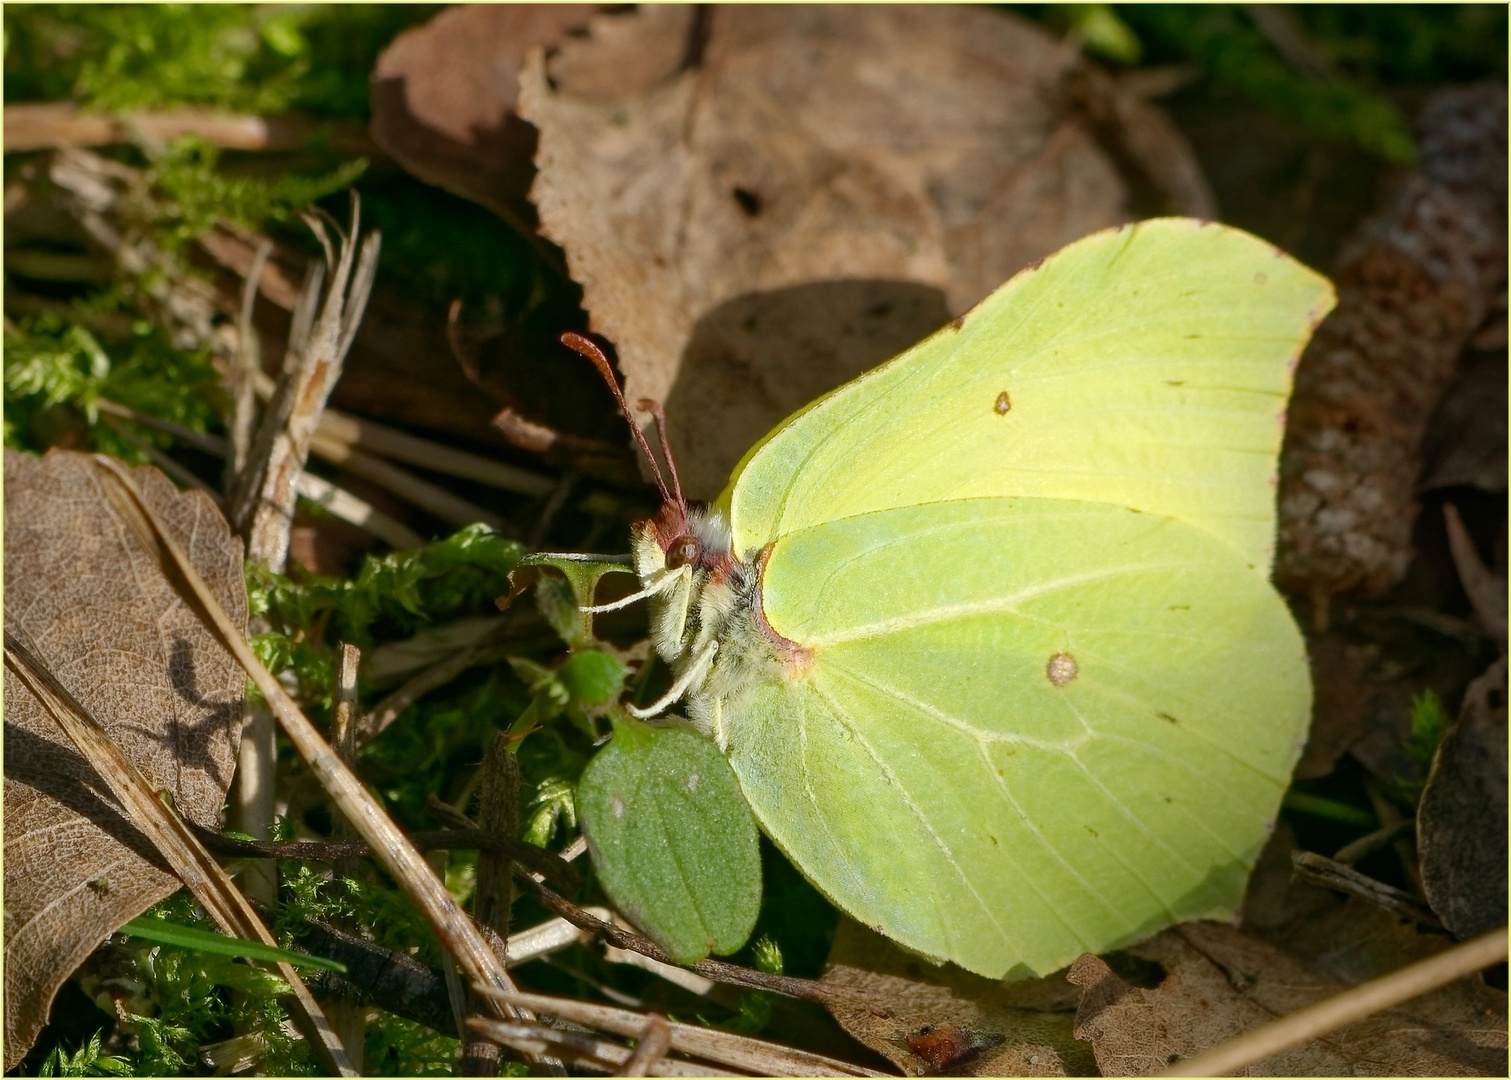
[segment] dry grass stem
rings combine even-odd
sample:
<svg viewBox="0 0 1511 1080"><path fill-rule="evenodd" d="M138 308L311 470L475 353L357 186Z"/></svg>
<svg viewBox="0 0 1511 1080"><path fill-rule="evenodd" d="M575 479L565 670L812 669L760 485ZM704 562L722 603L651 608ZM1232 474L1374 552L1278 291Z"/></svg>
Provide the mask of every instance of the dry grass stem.
<svg viewBox="0 0 1511 1080"><path fill-rule="evenodd" d="M296 491L299 496L323 508L336 517L360 528L397 550L410 550L425 545L425 538L396 519L378 510L366 501L312 473L301 472L296 482Z"/></svg>
<svg viewBox="0 0 1511 1080"><path fill-rule="evenodd" d="M226 934L278 947L277 941L230 878L182 820L159 795L101 725L49 671L22 640L5 631L5 669L29 689L110 789L131 823L145 835L184 884ZM338 1036L296 970L285 962L271 965L292 987L292 1013L308 1036L324 1067L341 1076L359 1075L352 1067ZM205 596L214 597L201 581Z"/></svg>
<svg viewBox="0 0 1511 1080"><path fill-rule="evenodd" d="M237 327L236 352L229 374L232 400L232 412L229 425L231 451L227 463L226 492L234 490L237 479L244 470L249 459L256 422L256 374L261 371L261 355L260 340L252 319L257 292L257 284L273 248L271 242L263 240L257 249L244 282Z"/></svg>
<svg viewBox="0 0 1511 1080"><path fill-rule="evenodd" d="M887 1075L835 1059L760 1039L696 1025L663 1020L667 1025L668 1049L746 1072L762 1075L845 1077ZM505 994L490 991L503 999L546 1015L615 1035L638 1038L647 1025L647 1014L585 1001L527 993Z"/></svg>
<svg viewBox="0 0 1511 1080"><path fill-rule="evenodd" d="M381 237L372 232L359 246L360 202L353 194L350 230L341 236L339 252L332 251L322 228L315 229L326 249L331 278L324 305L308 332L308 343L298 349L315 304L305 301L320 291L313 273L295 310L290 336L290 357L260 425L245 468L239 473L229 504L231 522L236 531L247 537L249 558L267 563L273 570L281 570L287 557L288 535L294 507L297 475L302 471L322 409L341 372L343 360L360 323L375 276Z"/></svg>
<svg viewBox="0 0 1511 1080"><path fill-rule="evenodd" d="M530 496L544 496L551 492L556 482L553 478L540 473L459 450L364 419L359 419L343 413L328 411L322 415L317 432L321 439L354 447L394 460L421 467L442 474L487 484L496 488Z"/></svg>
<svg viewBox="0 0 1511 1080"><path fill-rule="evenodd" d="M655 1013L644 1015L642 1028L636 1036L637 1040L633 1052L617 1074L624 1077L644 1077L650 1074L650 1070L665 1057L670 1048L671 1036L670 1028L665 1018Z"/></svg>
<svg viewBox="0 0 1511 1080"><path fill-rule="evenodd" d="M452 525L464 526L479 522L486 524L496 532L505 533L509 528L503 518L437 485L424 480L379 458L354 448L349 444L326 438L323 433L315 432L309 444L309 449L322 459L347 471L379 485Z"/></svg>
<svg viewBox="0 0 1511 1080"><path fill-rule="evenodd" d="M542 906L574 925L599 937L612 946L634 952L670 966L675 966L669 954L653 941L634 932L599 918L546 887L528 873L520 873L515 876L535 897ZM850 999L849 993L815 980L769 974L722 960L704 959L686 969L714 981L769 991L823 1005Z"/></svg>
<svg viewBox="0 0 1511 1080"><path fill-rule="evenodd" d="M5 118L4 153L15 153L65 144L77 146L106 145L138 141L144 137L166 143L185 135L195 135L223 148L251 152L272 152L304 149L314 136L330 137L332 149L341 154L373 156L382 154L367 134L365 125L319 120L295 114L269 116L232 115L201 109L177 109L161 112L136 112L119 115L83 113L73 101L7 105Z"/></svg>
<svg viewBox="0 0 1511 1080"><path fill-rule="evenodd" d="M124 469L107 457L96 456L104 488L144 549L247 672L314 776L425 917L445 949L452 954L469 980L510 991L514 987L503 965L418 852L260 661L172 536L167 533ZM514 1010L496 1002L496 1011L507 1018Z"/></svg>
<svg viewBox="0 0 1511 1080"><path fill-rule="evenodd" d="M573 1067L609 1074L623 1075L623 1070L632 1052L624 1046L577 1032L566 1031L526 1022L502 1022L481 1017L469 1017L467 1027L521 1053L554 1054ZM663 1058L653 1064L648 1075L663 1077L731 1077L750 1075L717 1069L701 1063Z"/></svg>
<svg viewBox="0 0 1511 1080"><path fill-rule="evenodd" d="M1217 1076L1239 1072L1285 1051L1382 1012L1504 961L1507 957L1507 928L1503 926L1431 957L1365 983L1248 1032L1224 1044L1186 1060L1159 1075L1169 1077Z"/></svg>
<svg viewBox="0 0 1511 1080"><path fill-rule="evenodd" d="M369 503L321 477L301 471L295 485L298 496L323 508L333 515L364 530L398 550L412 549L424 545L424 538L396 519L376 509ZM226 456L227 441L217 436L195 432L179 425L140 413L116 402L101 398L95 402L100 411L170 435L180 441L211 454ZM186 485L208 488L201 480L189 473L178 463L136 439L127 430L116 428L121 435L139 445L152 456L155 463ZM211 493L219 505L221 501L219 494Z"/></svg>
<svg viewBox="0 0 1511 1080"><path fill-rule="evenodd" d="M1357 896L1379 907L1429 926L1442 927L1437 916L1411 894L1370 877L1342 863L1311 852L1298 851L1292 853L1293 877L1307 883Z"/></svg>

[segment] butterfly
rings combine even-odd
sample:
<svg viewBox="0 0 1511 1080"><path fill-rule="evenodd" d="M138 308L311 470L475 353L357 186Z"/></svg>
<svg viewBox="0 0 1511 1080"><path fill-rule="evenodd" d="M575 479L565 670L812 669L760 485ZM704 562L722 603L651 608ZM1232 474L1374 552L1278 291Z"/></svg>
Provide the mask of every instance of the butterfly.
<svg viewBox="0 0 1511 1080"><path fill-rule="evenodd" d="M1092 234L1028 268L930 338L792 415L746 454L715 504L698 508L683 498L658 405L638 402L658 419L664 475L597 345L576 334L562 339L600 367L656 474L663 505L631 533L638 592L592 612L648 601L652 642L675 676L665 697L633 714L650 719L675 706L724 752L760 828L839 909L912 950L993 978L1041 975L1187 920L1231 917L1272 825L1308 728L1312 695L1304 641L1269 577L1275 534L1277 464L1293 370L1309 335L1334 303L1328 281L1256 237L1209 222L1160 218Z"/></svg>

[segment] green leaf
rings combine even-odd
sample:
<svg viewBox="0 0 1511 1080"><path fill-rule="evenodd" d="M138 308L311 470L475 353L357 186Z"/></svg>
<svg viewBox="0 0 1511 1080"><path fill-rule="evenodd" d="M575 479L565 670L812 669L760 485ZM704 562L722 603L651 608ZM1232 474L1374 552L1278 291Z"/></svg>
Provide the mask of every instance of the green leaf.
<svg viewBox="0 0 1511 1080"><path fill-rule="evenodd" d="M1088 52L1124 64L1137 64L1142 57L1142 47L1136 35L1118 16L1110 4L1096 3L1054 5L1080 36Z"/></svg>
<svg viewBox="0 0 1511 1080"><path fill-rule="evenodd" d="M271 961L283 961L293 964L323 968L345 974L346 965L336 961L266 945L260 942L234 938L214 932L184 926L161 919L149 917L141 917L130 921L120 928L120 933L132 937L215 955Z"/></svg>
<svg viewBox="0 0 1511 1080"><path fill-rule="evenodd" d="M602 705L618 699L625 683L627 668L616 658L598 649L585 649L571 655L557 671L557 677L575 702L588 706Z"/></svg>
<svg viewBox="0 0 1511 1080"><path fill-rule="evenodd" d="M628 721L616 724L615 738L587 765L577 791L578 814L600 882L615 905L643 931L664 947L678 963L690 964L712 953L727 955L742 947L754 928L761 897L761 868L756 827L726 760L710 741L681 728L655 728Z"/></svg>

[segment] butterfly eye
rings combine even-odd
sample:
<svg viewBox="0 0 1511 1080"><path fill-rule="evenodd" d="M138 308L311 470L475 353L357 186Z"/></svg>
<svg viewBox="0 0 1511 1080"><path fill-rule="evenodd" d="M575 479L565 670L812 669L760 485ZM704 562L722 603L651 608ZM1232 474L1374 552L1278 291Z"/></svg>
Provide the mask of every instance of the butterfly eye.
<svg viewBox="0 0 1511 1080"><path fill-rule="evenodd" d="M701 555L701 545L697 538L691 535L682 535L674 540L667 551L667 564L669 568L677 568L695 563Z"/></svg>

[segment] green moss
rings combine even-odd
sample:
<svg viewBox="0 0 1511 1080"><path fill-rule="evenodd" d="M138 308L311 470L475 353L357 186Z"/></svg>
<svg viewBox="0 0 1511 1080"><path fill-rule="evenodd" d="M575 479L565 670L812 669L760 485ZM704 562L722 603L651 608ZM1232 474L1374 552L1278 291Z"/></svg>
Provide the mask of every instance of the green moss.
<svg viewBox="0 0 1511 1080"><path fill-rule="evenodd" d="M436 9L426 5L91 4L87 5L9 4L5 8L5 101L72 99L99 110L163 109L191 105L241 112L276 113L296 109L322 115L365 118L368 112L367 77L379 52L401 29L432 17Z"/></svg>

